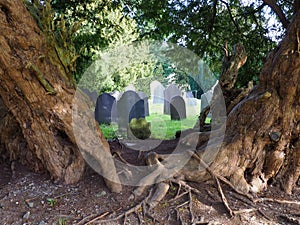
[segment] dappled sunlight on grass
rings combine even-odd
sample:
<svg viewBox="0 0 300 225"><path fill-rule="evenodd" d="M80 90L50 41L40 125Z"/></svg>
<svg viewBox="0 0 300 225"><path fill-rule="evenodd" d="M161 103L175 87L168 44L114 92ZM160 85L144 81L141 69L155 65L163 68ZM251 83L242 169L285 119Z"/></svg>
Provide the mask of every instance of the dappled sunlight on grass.
<svg viewBox="0 0 300 225"><path fill-rule="evenodd" d="M146 120L151 123L151 138L160 139L166 140L175 138L176 131L185 130L191 128L193 128L197 121L200 111L201 105L201 101L197 99L195 105L191 105L187 104L186 105L187 118L181 121L177 120L171 120L170 115L163 114L163 109L164 105L163 103L159 104L153 104L152 99L149 99L149 110L150 116L146 116ZM118 124L107 125L101 124L100 126L103 133L106 139L110 140L118 137L117 136ZM211 121L207 118L206 122L208 123Z"/></svg>
<svg viewBox="0 0 300 225"><path fill-rule="evenodd" d="M171 120L170 115L166 115L155 113L154 113L150 116L146 117L146 120L151 123L151 138L160 139L171 139L175 138L176 131L184 130L186 129L193 128L197 120L197 116L189 117L186 119L180 121L178 120ZM118 127L117 124L108 125L104 124L101 124L100 127L106 139L110 140L116 138L117 136L117 131Z"/></svg>
<svg viewBox="0 0 300 225"><path fill-rule="evenodd" d="M151 122L151 129L152 133L151 136L152 138L163 139L170 139L175 138L176 131L184 130L186 129L193 128L197 120L197 116L191 117L187 117L189 118L180 121L178 120L171 120L170 115L154 114L153 115L146 117L147 121Z"/></svg>

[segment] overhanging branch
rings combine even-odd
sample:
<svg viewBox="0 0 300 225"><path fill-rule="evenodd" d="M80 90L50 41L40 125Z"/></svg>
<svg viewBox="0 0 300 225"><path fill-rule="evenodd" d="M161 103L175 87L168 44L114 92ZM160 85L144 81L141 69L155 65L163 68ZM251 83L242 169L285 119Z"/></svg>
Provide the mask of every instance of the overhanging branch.
<svg viewBox="0 0 300 225"><path fill-rule="evenodd" d="M239 32L237 33L241 33L238 23L236 22L232 14L231 9L228 3L222 0L220 1L224 4L225 4L229 14L231 20L236 28L236 30Z"/></svg>
<svg viewBox="0 0 300 225"><path fill-rule="evenodd" d="M277 4L275 0L263 0L263 2L269 6L275 13L279 18L284 28L287 28L290 23L288 19L286 17L282 10Z"/></svg>

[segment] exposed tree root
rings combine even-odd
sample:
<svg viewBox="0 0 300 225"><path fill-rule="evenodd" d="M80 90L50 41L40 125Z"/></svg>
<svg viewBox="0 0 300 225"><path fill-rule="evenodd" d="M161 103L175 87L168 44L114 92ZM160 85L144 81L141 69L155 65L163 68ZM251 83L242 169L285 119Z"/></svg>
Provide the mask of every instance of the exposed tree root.
<svg viewBox="0 0 300 225"><path fill-rule="evenodd" d="M152 208L153 208L164 198L168 191L170 186L168 183L163 182L156 185L157 186L155 191L149 203L150 210Z"/></svg>

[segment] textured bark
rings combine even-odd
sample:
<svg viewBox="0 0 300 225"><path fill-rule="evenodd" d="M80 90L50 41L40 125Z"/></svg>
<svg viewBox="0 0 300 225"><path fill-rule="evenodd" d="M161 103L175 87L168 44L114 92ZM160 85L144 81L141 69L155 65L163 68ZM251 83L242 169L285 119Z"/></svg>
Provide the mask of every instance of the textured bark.
<svg viewBox="0 0 300 225"><path fill-rule="evenodd" d="M300 46L299 37L300 15L298 12L295 16L287 32L287 35L277 48L269 55L260 75L260 83L251 90L250 94L237 105L230 113L227 118L226 133L221 149L210 167L214 173L228 177L236 187L246 192L250 191L257 192L267 187L267 183L274 182L280 183L282 187L287 193L291 193L293 189L298 183L300 172L300 146L299 142L300 122L300 68ZM186 178L195 181L199 181L209 178L206 171L199 171L196 175L197 166L192 167L194 168L182 172L186 173ZM186 138L185 142L197 139L194 134ZM214 150L213 146L207 145L208 149ZM203 154L200 150L199 155Z"/></svg>
<svg viewBox="0 0 300 225"><path fill-rule="evenodd" d="M60 60L48 44L45 37L25 8L22 0L0 0L0 45L1 49L0 60L0 106L4 109L1 117L0 136L1 143L9 154L11 160L20 160L38 171L45 169L49 172L53 179L67 183L75 183L82 177L85 167L85 162L77 146L72 126L72 101L76 90L67 80ZM110 154L106 140L102 138L102 144L101 148ZM120 191L120 184L111 184L107 181L113 191ZM81 104L88 108L88 102L82 98ZM113 171L114 164L108 170Z"/></svg>
<svg viewBox="0 0 300 225"><path fill-rule="evenodd" d="M220 148L217 144L222 137L221 129L212 130L209 135L210 139L207 143L208 132L196 132L188 134L181 142L183 150L193 155L186 165L180 171L174 175L174 178L197 182L211 179L211 175L208 170L214 174L226 177L239 190L245 192L259 192L268 187L269 183L280 184L284 191L291 194L299 179L300 171L300 141L299 137L300 129L300 43L299 35L300 12L294 16L286 36L280 44L268 57L260 75L260 83L250 91L249 95L236 105L229 113L226 124L226 132ZM153 172L151 179L162 179L163 174L157 175ZM168 158L164 155L156 155L157 159ZM209 165L209 169L205 169L204 162ZM166 168L160 168L161 172ZM197 150L193 147L197 146Z"/></svg>
<svg viewBox="0 0 300 225"><path fill-rule="evenodd" d="M247 55L243 45L241 44L235 44L233 53L229 56L229 51L226 43L224 47L224 55L222 63L222 70L221 74L219 78L218 85L214 88L213 92L213 97L211 103L205 108L201 112L197 123L194 128L199 131L207 131L211 130L211 125L205 123L207 117L210 111L214 111L215 117L216 119L221 115L216 115L218 108L219 101L224 98L226 110L226 115L228 115L231 111L242 99L246 97L253 86L252 82L249 83L247 88L235 88L235 84L238 76L238 72L241 67L245 64L247 59Z"/></svg>

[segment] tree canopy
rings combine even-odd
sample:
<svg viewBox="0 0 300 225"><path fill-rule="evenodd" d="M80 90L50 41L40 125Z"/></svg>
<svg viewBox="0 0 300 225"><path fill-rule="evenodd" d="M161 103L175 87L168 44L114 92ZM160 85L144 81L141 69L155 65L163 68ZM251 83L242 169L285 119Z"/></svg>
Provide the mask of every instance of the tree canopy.
<svg viewBox="0 0 300 225"><path fill-rule="evenodd" d="M258 75L267 54L277 43L281 39L293 13L296 9L298 3L293 4L288 1L272 1L268 0L256 2L233 0L202 0L190 1L174 0L170 1L150 0L144 0L134 1L130 0L104 1L89 0L85 1L60 1L52 0L51 5L55 13L54 20L58 24L64 23L66 27L73 28L76 23L76 32L72 32L72 43L78 55L76 62L76 72L73 70L73 75L78 82L86 70L96 59L100 59L107 49L117 48L123 45L129 45L137 41L151 39L171 42L186 47L204 59L214 74L218 76L221 71L222 59L225 49L224 45L232 46L237 43L243 43L248 55L248 60L246 64L241 70L236 84L238 87L247 85L250 80L258 83ZM98 80L102 87L98 92L109 91L116 89L122 89L130 83L139 83L139 79L156 77L160 67L163 76L159 78L162 82L172 73L176 74L175 81L179 84L189 83L191 87L198 88L188 76L172 66L172 62L160 61L150 56L127 68L110 74L108 79L108 74L100 74L92 80ZM144 51L145 56L153 53ZM62 30L57 24L57 30Z"/></svg>
<svg viewBox="0 0 300 225"><path fill-rule="evenodd" d="M241 1L205 1L201 0L193 1L183 1L179 0L167 1L151 0L153 1L131 1L126 1L128 13L131 13L139 25L140 30L142 37L149 37L159 39L163 38L178 44L185 46L196 53L206 61L214 72L220 74L221 65L223 54L223 47L226 42L230 47L237 43L243 43L248 53L248 62L241 71L241 79L237 81L239 85L245 86L251 78L256 81L264 59L267 53L275 46L275 42L269 37L268 21L265 15L265 4L242 4Z"/></svg>

